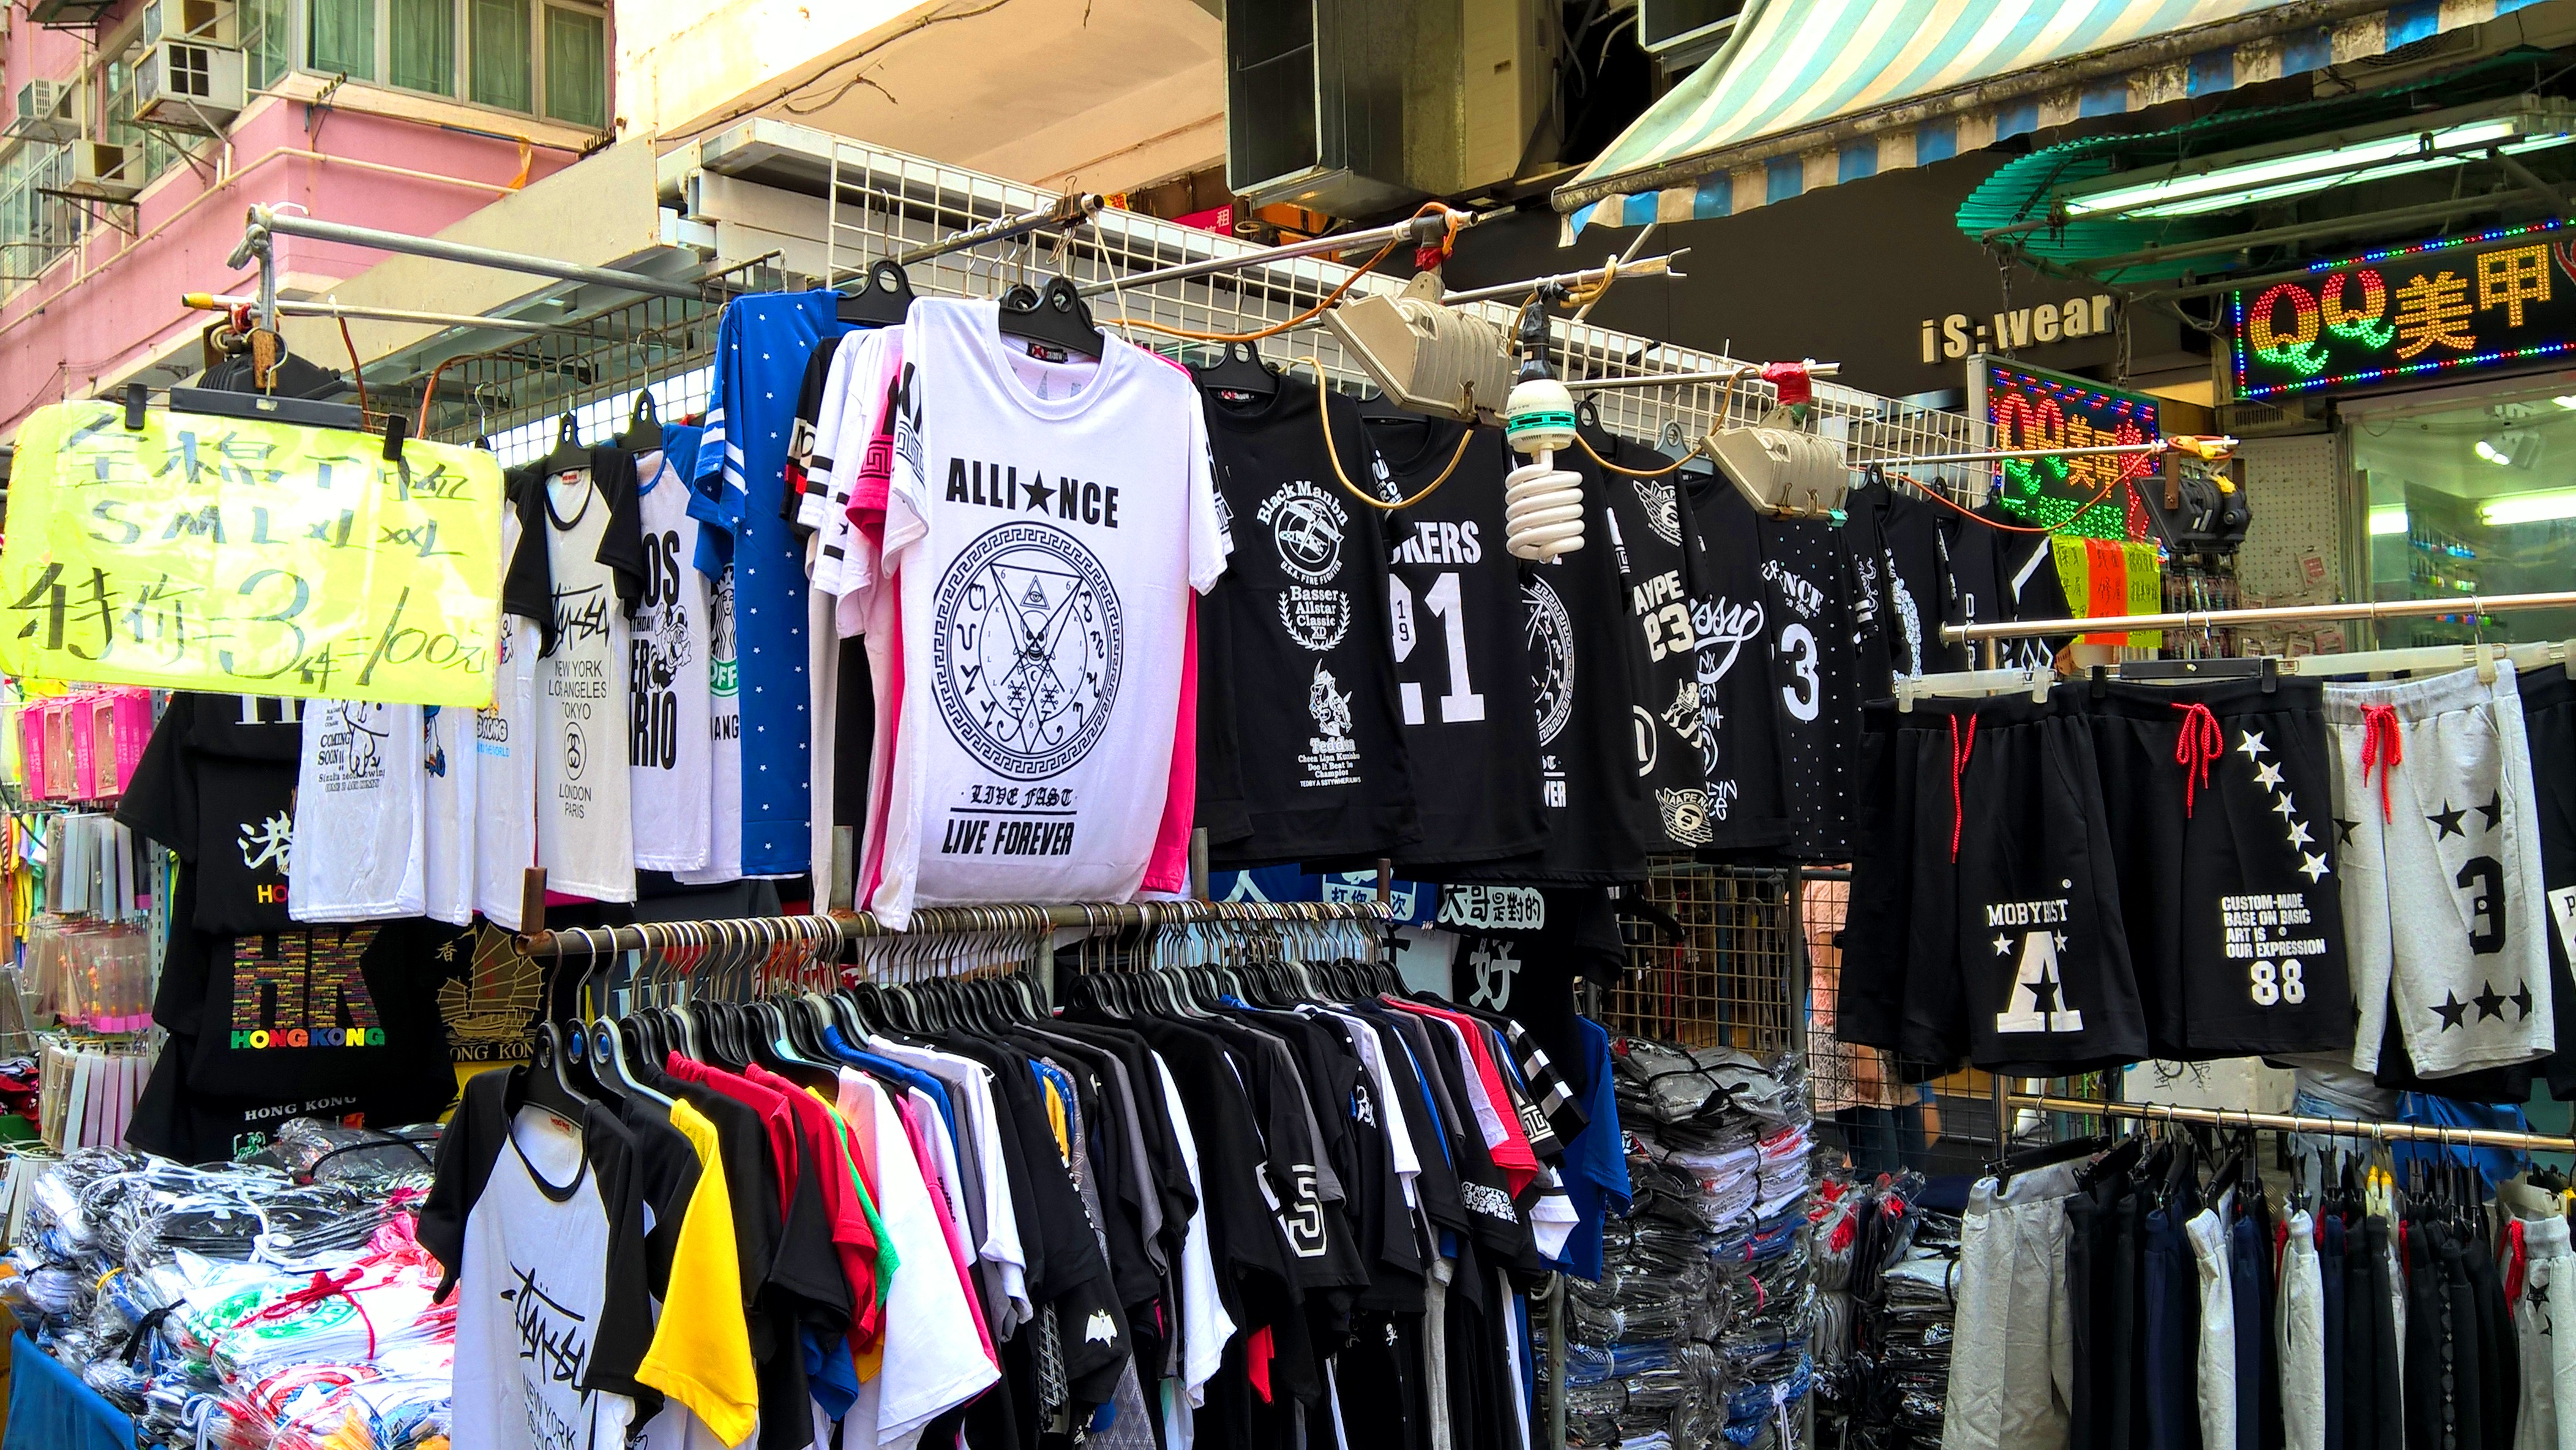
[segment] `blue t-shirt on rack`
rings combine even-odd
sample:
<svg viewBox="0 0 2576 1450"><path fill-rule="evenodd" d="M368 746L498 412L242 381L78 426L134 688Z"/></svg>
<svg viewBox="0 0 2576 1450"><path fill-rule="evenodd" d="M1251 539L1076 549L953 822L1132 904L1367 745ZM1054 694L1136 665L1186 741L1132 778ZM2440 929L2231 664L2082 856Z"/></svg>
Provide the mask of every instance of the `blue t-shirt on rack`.
<svg viewBox="0 0 2576 1450"><path fill-rule="evenodd" d="M811 733L806 626L808 581L801 540L782 514L789 441L805 370L816 344L851 330L837 319L837 292L813 291L740 297L726 305L720 325L711 395L693 471L693 515L725 532L731 541L742 741L742 871L749 876L793 876L811 867Z"/></svg>
<svg viewBox="0 0 2576 1450"><path fill-rule="evenodd" d="M1624 1140L1618 1119L1607 1032L1597 1024L1578 1015L1573 1021L1581 1041L1590 1087L1583 1105L1590 1121L1567 1147L1563 1169L1567 1196L1577 1212L1578 1222L1568 1241L1563 1262L1571 1274L1596 1283L1602 1270L1602 1234L1607 1211L1629 1212L1632 1189L1625 1162Z"/></svg>

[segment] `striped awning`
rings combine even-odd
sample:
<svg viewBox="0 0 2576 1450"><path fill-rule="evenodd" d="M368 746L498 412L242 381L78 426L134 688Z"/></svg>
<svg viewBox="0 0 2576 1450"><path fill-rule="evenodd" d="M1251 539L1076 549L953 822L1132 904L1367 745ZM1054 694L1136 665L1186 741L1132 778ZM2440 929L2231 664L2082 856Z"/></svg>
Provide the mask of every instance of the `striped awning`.
<svg viewBox="0 0 2576 1450"><path fill-rule="evenodd" d="M1728 215L1885 171L1941 160L2025 133L2361 60L2523 8L2539 0L2052 0L1753 0L1726 48L1657 102L1577 177L1553 193L1568 242L1586 225L1623 226Z"/></svg>

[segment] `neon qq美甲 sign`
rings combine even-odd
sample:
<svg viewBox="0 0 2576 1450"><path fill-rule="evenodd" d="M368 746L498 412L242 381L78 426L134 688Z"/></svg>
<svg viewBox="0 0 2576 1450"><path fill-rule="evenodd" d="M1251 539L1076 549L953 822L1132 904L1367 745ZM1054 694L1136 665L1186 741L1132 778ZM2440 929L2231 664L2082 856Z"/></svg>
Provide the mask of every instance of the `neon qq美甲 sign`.
<svg viewBox="0 0 2576 1450"><path fill-rule="evenodd" d="M2553 237L2565 224L2550 221L2317 263L2307 275L2230 293L2231 349L2239 397L2255 399L2370 385L2576 353L2576 240Z"/></svg>
<svg viewBox="0 0 2576 1450"><path fill-rule="evenodd" d="M1998 359L1985 359L1975 380L1996 450L2082 449L2150 441L2160 437L2158 409L2153 397L2105 389L2086 380ZM2057 532L2114 540L2145 538L2149 521L2136 489L2139 480L2154 476L2160 467L2154 454L2049 456L2007 460L1998 465L1997 503L2019 518Z"/></svg>

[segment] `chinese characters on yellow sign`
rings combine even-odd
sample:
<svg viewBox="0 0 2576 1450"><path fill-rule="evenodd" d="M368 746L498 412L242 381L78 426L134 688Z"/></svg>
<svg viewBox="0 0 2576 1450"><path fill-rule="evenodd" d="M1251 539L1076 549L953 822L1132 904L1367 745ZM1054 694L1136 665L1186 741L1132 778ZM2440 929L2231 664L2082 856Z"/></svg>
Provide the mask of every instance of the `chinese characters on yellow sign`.
<svg viewBox="0 0 2576 1450"><path fill-rule="evenodd" d="M2237 392L2245 398L2260 398L2390 382L2432 374L2548 358L2576 350L2576 242L2561 240L2556 223L2508 229L2381 253L2314 270L2307 277L2231 294Z"/></svg>
<svg viewBox="0 0 2576 1450"><path fill-rule="evenodd" d="M21 676L238 692L481 707L491 701L499 613L502 483L497 461L479 450L410 441L400 464L383 457L383 441L363 434L262 421L149 411L141 430L127 430L119 406L83 401L39 409L19 431L0 564L0 668Z"/></svg>

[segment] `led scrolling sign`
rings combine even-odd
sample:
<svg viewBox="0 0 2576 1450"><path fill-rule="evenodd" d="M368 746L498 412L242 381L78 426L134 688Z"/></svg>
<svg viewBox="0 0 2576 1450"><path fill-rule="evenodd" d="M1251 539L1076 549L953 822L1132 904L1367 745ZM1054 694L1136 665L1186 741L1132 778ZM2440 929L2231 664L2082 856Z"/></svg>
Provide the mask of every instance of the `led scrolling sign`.
<svg viewBox="0 0 2576 1450"><path fill-rule="evenodd" d="M1974 361L1971 377L1971 412L1982 412L1992 429L1992 446L1999 450L2078 449L2145 442L2160 437L2157 405L2154 398L2110 390L2084 379L1982 356ZM2137 491L2139 481L2156 475L2159 465L2154 454L2052 456L2002 462L1994 499L2023 522L2061 533L2115 541L2147 538L2148 518Z"/></svg>
<svg viewBox="0 0 2576 1450"><path fill-rule="evenodd" d="M2576 352L2576 241L2551 236L2565 225L2553 221L2368 253L2344 261L2319 263L2306 277L2230 293L2233 362L2239 397L2262 399L2492 367Z"/></svg>

